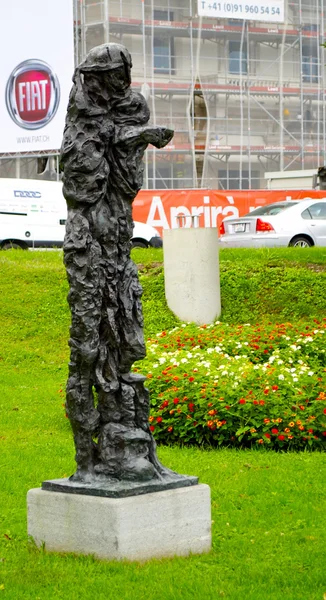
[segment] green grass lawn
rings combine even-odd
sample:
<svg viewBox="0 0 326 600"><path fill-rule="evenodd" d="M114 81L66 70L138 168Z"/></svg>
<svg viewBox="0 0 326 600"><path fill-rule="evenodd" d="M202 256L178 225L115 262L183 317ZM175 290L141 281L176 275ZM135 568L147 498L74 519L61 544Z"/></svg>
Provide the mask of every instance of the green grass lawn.
<svg viewBox="0 0 326 600"><path fill-rule="evenodd" d="M199 475L200 481L210 485L212 495L213 549L209 555L151 561L144 563L105 563L86 557L52 554L35 548L26 538L26 493L30 488L39 487L43 479L66 477L74 471L74 452L69 423L64 414L64 388L67 371L69 314L65 298L68 290L60 252L10 252L0 253L1 302L0 307L0 569L0 599L115 599L130 600L227 599L238 600L245 596L248 600L323 600L326 593L325 452L277 453L263 450L201 450L197 448L160 447L157 453L164 464L181 473ZM308 250L290 249L268 251L226 250L220 254L223 319L230 322L244 322L261 320L304 319L308 312L317 318L326 316L326 251L313 248ZM161 251L135 250L133 256L139 265L144 292L144 310L147 336L178 322L167 309L164 301Z"/></svg>

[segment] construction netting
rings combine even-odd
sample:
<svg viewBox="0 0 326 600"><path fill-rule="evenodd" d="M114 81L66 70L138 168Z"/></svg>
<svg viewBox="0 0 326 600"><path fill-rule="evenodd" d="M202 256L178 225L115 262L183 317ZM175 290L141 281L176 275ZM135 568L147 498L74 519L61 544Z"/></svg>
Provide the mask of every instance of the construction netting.
<svg viewBox="0 0 326 600"><path fill-rule="evenodd" d="M163 151L149 148L146 154L144 187L150 189L210 188L215 189L254 189L266 187L265 171L315 169L325 163L326 116L325 111L325 50L323 46L325 26L325 0L239 0L231 2L206 2L202 0L73 0L75 11L75 36L76 62L80 61L92 47L105 42L120 42L129 49L133 59L132 86L144 94L150 107L152 124L171 127L176 132L172 141ZM213 14L202 16L206 4L212 7ZM273 18L280 5L284 11L281 18Z"/></svg>

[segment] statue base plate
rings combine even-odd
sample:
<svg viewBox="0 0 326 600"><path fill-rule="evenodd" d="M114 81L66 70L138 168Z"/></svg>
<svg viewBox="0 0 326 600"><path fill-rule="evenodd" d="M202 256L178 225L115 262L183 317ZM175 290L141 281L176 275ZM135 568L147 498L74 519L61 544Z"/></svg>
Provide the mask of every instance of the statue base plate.
<svg viewBox="0 0 326 600"><path fill-rule="evenodd" d="M77 494L106 497L111 498L120 498L145 494L179 488L193 486L198 484L198 478L194 476L190 476L175 474L156 479L141 482L137 481L121 480L106 478L95 480L89 483L71 480L68 478L43 481L42 486L43 490L73 494Z"/></svg>
<svg viewBox="0 0 326 600"><path fill-rule="evenodd" d="M100 559L142 561L154 558L181 556L209 552L211 548L211 520L210 487L204 484L199 484L153 493L146 493L136 496L119 498L105 497L75 493L66 493L36 489L29 490L27 497L28 513L28 533L34 540L38 547L45 545L45 551L74 553L94 556Z"/></svg>

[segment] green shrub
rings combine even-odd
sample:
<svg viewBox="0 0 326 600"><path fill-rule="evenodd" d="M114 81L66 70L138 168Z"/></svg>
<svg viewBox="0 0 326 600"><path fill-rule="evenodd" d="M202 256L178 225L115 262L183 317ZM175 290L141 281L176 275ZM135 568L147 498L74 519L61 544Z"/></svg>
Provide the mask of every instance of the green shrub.
<svg viewBox="0 0 326 600"><path fill-rule="evenodd" d="M256 444L277 448L289 448L320 447L326 440L326 355L325 351L326 319L320 322L313 321L295 327L289 323L282 324L244 325L233 326L217 322L213 325L198 327L188 324L159 334L147 344L148 357L135 368L147 374L152 406L150 421L152 430L157 440L164 443L173 443L240 446L244 447Z"/></svg>

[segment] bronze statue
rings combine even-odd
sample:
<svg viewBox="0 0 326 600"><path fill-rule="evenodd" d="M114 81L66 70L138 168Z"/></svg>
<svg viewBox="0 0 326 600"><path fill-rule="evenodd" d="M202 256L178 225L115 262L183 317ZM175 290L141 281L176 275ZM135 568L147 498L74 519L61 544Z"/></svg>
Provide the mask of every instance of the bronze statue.
<svg viewBox="0 0 326 600"><path fill-rule="evenodd" d="M145 98L131 89L131 58L127 49L120 44L105 44L91 50L87 57L75 70L68 107L61 154L61 164L63 168L63 193L69 206L64 245L64 258L70 289L68 297L72 318L69 343L71 350L66 400L67 413L73 430L76 453L77 471L70 479L69 485L79 483L94 488L125 481L141 484L139 493L145 492L144 482L151 482L156 489L193 485L198 479L179 475L160 465L155 452L155 443L149 429L149 395L144 385L145 377L131 372L132 364L145 356L141 299L142 290L138 280L137 268L130 257L132 230L132 202L142 185L143 171L142 158L149 143L161 149L173 138L173 130L148 125L150 114ZM45 481L44 489L55 489L49 483ZM106 491L102 495L113 495Z"/></svg>

